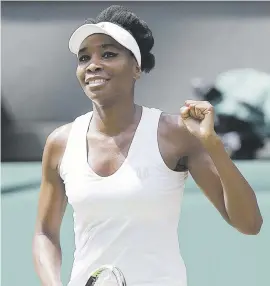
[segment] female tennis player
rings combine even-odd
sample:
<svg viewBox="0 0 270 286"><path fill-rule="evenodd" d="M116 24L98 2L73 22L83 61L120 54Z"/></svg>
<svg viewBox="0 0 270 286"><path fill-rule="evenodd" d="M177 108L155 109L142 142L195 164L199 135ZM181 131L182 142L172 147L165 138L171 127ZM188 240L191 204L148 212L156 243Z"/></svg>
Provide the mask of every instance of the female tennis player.
<svg viewBox="0 0 270 286"><path fill-rule="evenodd" d="M43 285L50 286L62 285L60 275L61 261L60 228L67 202L73 207L74 213L75 248L74 261L69 286L84 286L87 282L91 272L105 264L113 265L122 271L128 286L186 286L187 282L185 266L180 254L177 231L185 181L189 172L197 184L217 210L230 225L245 234L255 235L259 233L263 221L254 192L248 183L231 160L214 129L214 109L208 102L187 100L177 115L167 114L157 109L139 106L134 103L135 91L135 84L142 72L148 72L154 68L155 63L154 56L151 52L154 42L152 34L146 23L139 19L135 14L120 6L111 6L99 14L95 20L90 20L77 29L70 38L69 48L78 58L77 77L82 88L93 105L93 111L80 116L73 122L57 129L49 136L45 146L43 158L43 173L33 247L36 270Z"/></svg>

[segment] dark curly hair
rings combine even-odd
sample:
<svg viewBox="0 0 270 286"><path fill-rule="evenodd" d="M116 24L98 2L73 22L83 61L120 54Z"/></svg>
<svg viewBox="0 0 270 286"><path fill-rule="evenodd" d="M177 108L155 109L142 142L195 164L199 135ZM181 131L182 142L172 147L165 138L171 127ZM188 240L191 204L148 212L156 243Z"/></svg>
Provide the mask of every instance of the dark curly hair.
<svg viewBox="0 0 270 286"><path fill-rule="evenodd" d="M104 10L94 19L87 19L84 24L95 24L101 22L110 22L118 25L130 32L137 42L140 49L141 55L141 71L148 73L153 69L155 65L155 56L151 52L152 47L153 49L154 43L154 39L151 31L145 22L138 18L137 15L132 12L128 9L122 6L118 5L112 5Z"/></svg>

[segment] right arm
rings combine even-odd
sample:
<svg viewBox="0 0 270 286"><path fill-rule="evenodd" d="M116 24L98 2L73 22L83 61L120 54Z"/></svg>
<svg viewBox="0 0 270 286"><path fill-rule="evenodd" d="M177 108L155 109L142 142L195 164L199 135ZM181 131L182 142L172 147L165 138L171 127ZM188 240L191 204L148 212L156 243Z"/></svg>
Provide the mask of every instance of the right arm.
<svg viewBox="0 0 270 286"><path fill-rule="evenodd" d="M61 160L65 149L68 125L66 125L58 129L57 129L49 136L45 145L42 161L42 174L41 187L38 206L38 210L33 241L33 255L35 268L43 286L58 286L62 285L61 280L61 259L62 259L60 243L60 230L67 203L67 199L63 183L58 172L59 163Z"/></svg>

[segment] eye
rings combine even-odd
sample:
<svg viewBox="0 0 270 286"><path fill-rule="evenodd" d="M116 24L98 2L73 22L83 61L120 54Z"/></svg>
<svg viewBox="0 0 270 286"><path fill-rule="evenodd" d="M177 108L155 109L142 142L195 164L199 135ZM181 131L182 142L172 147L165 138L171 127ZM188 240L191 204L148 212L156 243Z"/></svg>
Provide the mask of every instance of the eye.
<svg viewBox="0 0 270 286"><path fill-rule="evenodd" d="M116 53L110 52L104 52L102 56L104 56L102 57L106 59L109 58L115 57L118 55Z"/></svg>
<svg viewBox="0 0 270 286"><path fill-rule="evenodd" d="M83 55L79 57L79 62L83 62L81 63L86 62L90 60L90 57L87 55Z"/></svg>

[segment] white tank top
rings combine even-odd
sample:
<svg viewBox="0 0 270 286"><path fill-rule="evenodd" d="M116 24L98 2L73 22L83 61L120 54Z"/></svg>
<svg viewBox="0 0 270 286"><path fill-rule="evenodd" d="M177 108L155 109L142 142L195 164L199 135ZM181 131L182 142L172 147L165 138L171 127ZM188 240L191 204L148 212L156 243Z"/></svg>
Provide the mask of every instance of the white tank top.
<svg viewBox="0 0 270 286"><path fill-rule="evenodd" d="M113 175L106 177L99 176L91 169L87 161L87 143L86 138L92 112L86 114L79 117L73 122L63 159L60 168L60 173L65 185L67 197L74 210L75 249L73 266L69 286L84 286L93 270L104 264L112 264L120 268L126 278L127 286L186 286L186 269L179 250L178 235L178 225L185 181L187 177L188 172L176 172L169 169L164 162L160 153L157 139L159 118L161 114L160 110L143 107L142 116L129 150L127 158L119 169Z"/></svg>

